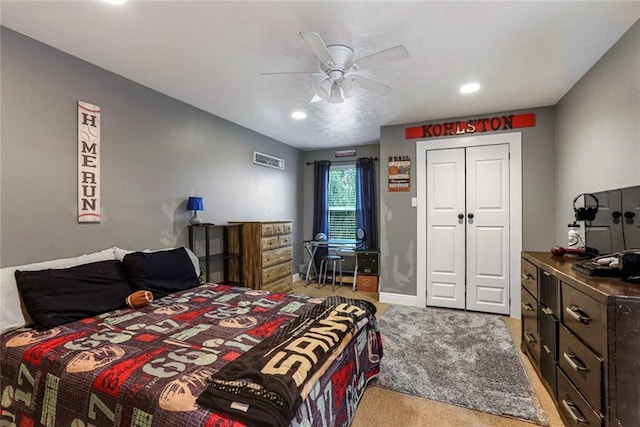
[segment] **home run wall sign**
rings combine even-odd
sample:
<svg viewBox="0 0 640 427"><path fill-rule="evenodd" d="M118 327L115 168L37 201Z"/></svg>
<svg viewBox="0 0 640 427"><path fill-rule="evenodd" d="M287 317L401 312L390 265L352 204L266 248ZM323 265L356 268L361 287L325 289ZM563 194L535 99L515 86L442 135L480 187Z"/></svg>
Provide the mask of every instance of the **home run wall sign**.
<svg viewBox="0 0 640 427"><path fill-rule="evenodd" d="M100 223L100 130L101 122L99 106L78 100L78 223Z"/></svg>

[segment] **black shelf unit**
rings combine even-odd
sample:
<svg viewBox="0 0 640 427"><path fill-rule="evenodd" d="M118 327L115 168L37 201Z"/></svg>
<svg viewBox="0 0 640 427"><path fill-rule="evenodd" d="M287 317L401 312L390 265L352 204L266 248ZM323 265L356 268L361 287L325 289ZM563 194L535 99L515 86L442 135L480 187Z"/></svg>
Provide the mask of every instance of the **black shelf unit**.
<svg viewBox="0 0 640 427"><path fill-rule="evenodd" d="M223 266L223 282L226 284L232 284L243 285L242 252L242 230L243 224L224 224L218 225L211 223L202 223L198 224L188 225L189 248L194 252L204 267L205 275L205 282L210 280L212 269L212 264L218 262L222 262ZM195 252L194 239L197 239L196 233L200 234L197 230L204 230L205 254L202 256ZM222 252L211 253L211 238L217 234L217 230L221 230L222 236ZM231 283L229 279L230 268L235 268L238 273L234 276L239 278L239 282ZM238 251L230 252L230 238L238 239L237 245Z"/></svg>

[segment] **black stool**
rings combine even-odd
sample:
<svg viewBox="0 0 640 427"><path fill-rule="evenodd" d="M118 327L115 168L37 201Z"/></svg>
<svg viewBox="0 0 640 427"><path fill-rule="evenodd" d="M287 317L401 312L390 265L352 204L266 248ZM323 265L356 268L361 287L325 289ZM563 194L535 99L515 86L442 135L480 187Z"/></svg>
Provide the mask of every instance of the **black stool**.
<svg viewBox="0 0 640 427"><path fill-rule="evenodd" d="M323 256L320 266L320 274L322 277L322 285L326 284L326 278L328 266L330 262L333 262L332 271L333 271L332 278L332 292L335 291L336 279L336 267L338 267L340 272L340 286L342 283L342 257L338 255L330 255ZM322 287L319 279L318 288Z"/></svg>

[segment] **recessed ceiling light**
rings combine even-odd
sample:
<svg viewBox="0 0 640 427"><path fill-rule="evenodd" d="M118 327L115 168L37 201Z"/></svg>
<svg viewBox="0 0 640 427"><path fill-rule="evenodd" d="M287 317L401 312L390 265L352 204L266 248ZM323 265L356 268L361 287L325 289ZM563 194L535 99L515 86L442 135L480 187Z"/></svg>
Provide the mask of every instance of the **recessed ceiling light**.
<svg viewBox="0 0 640 427"><path fill-rule="evenodd" d="M299 120L306 118L306 113L302 111L294 111L291 115L292 118Z"/></svg>
<svg viewBox="0 0 640 427"><path fill-rule="evenodd" d="M477 91L480 89L480 85L478 83L472 82L473 83L468 83L464 85L460 88L460 92L464 94L472 93Z"/></svg>

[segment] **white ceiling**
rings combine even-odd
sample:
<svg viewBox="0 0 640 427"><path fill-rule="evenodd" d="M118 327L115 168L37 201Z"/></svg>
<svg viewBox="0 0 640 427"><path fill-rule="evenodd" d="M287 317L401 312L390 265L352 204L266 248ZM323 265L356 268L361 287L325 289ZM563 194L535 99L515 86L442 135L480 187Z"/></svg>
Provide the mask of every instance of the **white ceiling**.
<svg viewBox="0 0 640 427"><path fill-rule="evenodd" d="M208 1L133 1L117 6L98 1L1 1L0 19L3 25L80 58L201 109L300 149L306 150L349 146L378 142L380 126L554 105L598 60L640 17L640 2L577 2L435 2L371 1L367 2L291 1L226 2ZM362 92L340 104L308 103L313 96L312 75L262 76L261 72L294 71L317 71L319 62L299 35L300 31L319 33L327 44L344 44L353 48L356 59L403 43L410 52L410 58L361 71L361 75L393 86L393 91L384 97ZM468 81L478 81L483 89L474 95L461 95L457 89ZM290 119L291 111L302 109L309 115L303 122Z"/></svg>

